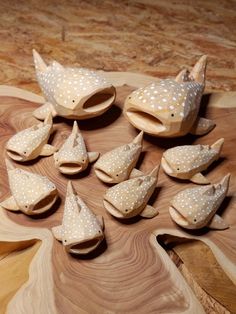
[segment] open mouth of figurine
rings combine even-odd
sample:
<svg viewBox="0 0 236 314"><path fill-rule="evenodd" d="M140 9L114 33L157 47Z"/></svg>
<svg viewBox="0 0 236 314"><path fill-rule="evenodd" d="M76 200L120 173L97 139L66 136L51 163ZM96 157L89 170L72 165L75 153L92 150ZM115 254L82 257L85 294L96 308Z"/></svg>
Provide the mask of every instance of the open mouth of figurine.
<svg viewBox="0 0 236 314"><path fill-rule="evenodd" d="M57 193L55 189L54 191L40 200L33 208L32 210L33 214L38 214L42 213L46 211L50 208L52 207L52 206L55 202L57 198Z"/></svg>
<svg viewBox="0 0 236 314"><path fill-rule="evenodd" d="M124 218L124 217L121 213L112 203L105 199L104 198L103 204L104 202L104 206L110 214L118 218Z"/></svg>
<svg viewBox="0 0 236 314"><path fill-rule="evenodd" d="M73 244L75 245L70 246L69 251L70 253L79 254L86 254L90 252L96 248L100 243L102 241L103 237L96 237L98 238L90 239L79 243Z"/></svg>
<svg viewBox="0 0 236 314"><path fill-rule="evenodd" d="M113 181L113 180L112 176L111 176L102 170L98 168L95 168L95 172L98 178L104 182L108 183L112 183Z"/></svg>
<svg viewBox="0 0 236 314"><path fill-rule="evenodd" d="M61 172L67 174L74 174L78 173L82 170L82 166L80 164L71 162L69 164L69 162L67 163L62 163L59 167Z"/></svg>
<svg viewBox="0 0 236 314"><path fill-rule="evenodd" d="M90 113L95 112L102 111L106 109L112 104L115 99L115 92L113 87L109 88L107 88L100 91L94 94L89 98L87 99L83 105L84 112L85 111Z"/></svg>
<svg viewBox="0 0 236 314"><path fill-rule="evenodd" d="M186 218L182 215L181 214L173 205L169 207L169 212L173 220L179 225L185 227L188 225L188 222Z"/></svg>
<svg viewBox="0 0 236 314"><path fill-rule="evenodd" d="M153 134L154 133L158 133L162 132L166 129L161 120L160 120L151 114L140 110L129 108L126 113L127 116L132 124L138 128L143 130L147 133Z"/></svg>
<svg viewBox="0 0 236 314"><path fill-rule="evenodd" d="M8 156L12 159L16 161L22 161L23 159L22 155L12 150L9 150L8 148L7 152Z"/></svg>

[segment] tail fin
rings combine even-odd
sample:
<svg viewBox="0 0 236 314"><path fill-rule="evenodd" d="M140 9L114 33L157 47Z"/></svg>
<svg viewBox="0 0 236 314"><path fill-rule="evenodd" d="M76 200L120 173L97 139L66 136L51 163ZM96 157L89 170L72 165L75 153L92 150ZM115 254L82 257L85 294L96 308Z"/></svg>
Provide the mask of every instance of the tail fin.
<svg viewBox="0 0 236 314"><path fill-rule="evenodd" d="M135 139L131 142L138 145L142 145L143 137L144 132L142 131L134 138Z"/></svg>
<svg viewBox="0 0 236 314"><path fill-rule="evenodd" d="M220 154L224 143L224 138L220 138L222 139L217 140L215 143L210 146L212 148L210 149L214 149L218 154Z"/></svg>
<svg viewBox="0 0 236 314"><path fill-rule="evenodd" d="M147 175L154 177L155 178L159 177L158 176L160 165L156 165L158 166L154 167L153 171L152 169L151 172Z"/></svg>
<svg viewBox="0 0 236 314"><path fill-rule="evenodd" d="M46 64L41 57L38 52L34 49L33 50L33 57L36 70L37 73L37 71L39 72L43 72L47 70L47 66Z"/></svg>
<svg viewBox="0 0 236 314"><path fill-rule="evenodd" d="M205 77L207 62L207 56L205 55L203 55L194 66L189 75L194 81L204 85L205 83Z"/></svg>
<svg viewBox="0 0 236 314"><path fill-rule="evenodd" d="M219 184L222 186L220 187L226 190L226 194L227 193L229 185L229 183L231 175L229 172L220 182Z"/></svg>

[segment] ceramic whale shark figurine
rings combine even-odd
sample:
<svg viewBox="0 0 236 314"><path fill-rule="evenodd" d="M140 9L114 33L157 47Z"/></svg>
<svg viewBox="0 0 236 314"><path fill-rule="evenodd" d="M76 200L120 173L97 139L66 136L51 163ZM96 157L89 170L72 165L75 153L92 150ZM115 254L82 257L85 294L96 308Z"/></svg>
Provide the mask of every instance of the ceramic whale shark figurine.
<svg viewBox="0 0 236 314"><path fill-rule="evenodd" d="M199 229L204 227L208 227L212 229L225 229L229 227L227 223L218 215L216 213L218 209L223 201L227 193L229 185L230 175L231 174L227 174L218 184L214 184L201 187L191 188L186 189L178 193L173 199L170 206L169 211L172 219L179 225L184 228L189 229Z"/></svg>
<svg viewBox="0 0 236 314"><path fill-rule="evenodd" d="M148 175L142 175L142 176L124 181L108 189L105 195L103 200L104 206L109 213L114 216L118 218L124 219L133 217L139 215L145 218L152 218L158 214L157 209L147 204L156 187L159 168L158 164Z"/></svg>
<svg viewBox="0 0 236 314"><path fill-rule="evenodd" d="M51 208L55 202L58 196L58 193L56 187L48 178L35 173L32 173L19 168L15 168L8 159L6 162L10 189L12 196L0 203L1 206L6 209L12 211L21 211L27 215L36 215L45 212Z"/></svg>
<svg viewBox="0 0 236 314"><path fill-rule="evenodd" d="M21 131L17 133L12 137L9 140L6 145L6 149L8 156L14 160L18 161L23 162L35 159L39 156L49 156L53 154L57 149L51 145L47 144L48 141L53 129L53 125L52 118L50 112L43 122Z"/></svg>
<svg viewBox="0 0 236 314"><path fill-rule="evenodd" d="M52 229L53 234L57 240L61 241L67 252L75 254L86 254L90 252L96 248L100 244L104 238L104 232L103 234L104 224L102 216L95 216L93 212L89 209L83 201L77 194L74 189L70 180L67 186L67 192L62 223L60 226L54 227Z"/></svg>
<svg viewBox="0 0 236 314"><path fill-rule="evenodd" d="M137 128L145 132L154 136L167 137L176 137L185 135L189 133L200 135L206 134L214 128L215 124L210 120L198 117L199 108L205 85L206 56L202 56L195 65L190 73L186 69L180 72L175 79L165 79L158 82L154 82L135 91L127 97L124 107L124 113L129 122Z"/></svg>
<svg viewBox="0 0 236 314"><path fill-rule="evenodd" d="M34 111L34 116L40 120L44 119L47 114L51 112L53 117L60 116L70 119L85 119L98 116L104 113L112 104L115 100L116 94L115 88L103 77L95 72L84 68L74 68L64 67L54 60L48 67L46 64L38 53L33 49L33 54L36 72L36 77L46 100L46 103Z"/></svg>
<svg viewBox="0 0 236 314"><path fill-rule="evenodd" d="M100 157L94 166L97 177L102 181L108 183L118 183L128 179L131 176L135 176L142 173L140 171L134 168L137 162L141 152L142 148L143 132L141 131L134 139L131 143L123 145L112 150L106 153Z"/></svg>
<svg viewBox="0 0 236 314"><path fill-rule="evenodd" d="M195 183L202 184L210 184L209 180L201 174L202 171L207 169L212 163L220 157L220 155L224 141L223 137L211 145L189 145L179 146L169 149L163 153L163 156L161 160L161 164L164 171L170 176L181 179L187 179Z"/></svg>
<svg viewBox="0 0 236 314"><path fill-rule="evenodd" d="M70 135L59 150L59 151L54 154L55 166L61 173L68 174L75 174L84 171L88 166L89 162L95 162L99 156L99 152L87 152L83 137L79 130L78 125L76 121L74 121L73 129Z"/></svg>

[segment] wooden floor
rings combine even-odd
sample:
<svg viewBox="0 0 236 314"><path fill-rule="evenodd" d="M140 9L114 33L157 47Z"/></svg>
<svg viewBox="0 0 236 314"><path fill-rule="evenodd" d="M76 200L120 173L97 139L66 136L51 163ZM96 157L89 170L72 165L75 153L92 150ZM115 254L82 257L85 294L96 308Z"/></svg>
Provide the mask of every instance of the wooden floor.
<svg viewBox="0 0 236 314"><path fill-rule="evenodd" d="M77 190L94 211L103 215L106 223L106 240L96 254L89 259L80 259L66 255L59 243L55 241L53 248L53 273L56 305L59 313L147 313L147 305L151 313L182 313L190 309L190 313L201 313L202 309L209 313L236 313L236 308L233 298L235 291L230 273L227 277L228 264L236 262L235 231L236 226L235 213L236 207L233 195L235 190L236 162L234 143L236 109L211 109L208 113L217 122L217 128L207 136L197 139L191 137L171 142L145 137L145 153L139 166L146 171L159 161L162 151L169 146L186 143L211 143L221 136L226 138L223 154L223 159L212 168L208 175L211 180L216 181L229 170L233 173L230 195L224 204L224 217L231 223L231 228L223 232L216 231L204 234L202 240L212 241L227 258L226 269L214 257L206 244L194 240L190 245L176 242L173 236L163 237L160 233L164 230L170 230L169 235L177 230L182 236L190 234L184 233L172 223L167 212L167 200L179 189L183 188L185 184L175 182L161 173L156 196L153 201L160 210L160 215L152 220L138 220L131 224L122 224L108 215L102 207L102 196L107 188L96 179L92 168L84 174L73 178ZM36 82L31 53L32 48L36 48L48 61L55 59L63 64L83 66L95 69L138 72L160 77L174 76L181 67L193 65L200 55L208 53L209 63L207 74L207 90L227 91L236 90L236 72L235 68L236 44L235 18L236 1L193 1L190 6L188 1L102 1L39 1L0 1L0 83L17 86L33 91L40 92ZM81 121L80 126L90 149L104 152L132 138L137 132L122 118L121 109L125 97L131 88L119 88L117 104L103 118L87 122ZM61 219L67 178L57 173L53 166L53 158L45 158L31 163L27 167L50 176L58 187L62 201L48 217L44 216L39 219L33 219L20 214L9 214L10 218L20 224L36 227L51 227L59 223ZM11 134L35 122L31 114L36 105L15 99L1 98L1 148L3 152L5 143ZM72 123L57 118L55 136L52 143L59 145L64 134L69 132ZM1 162L1 200L9 193L4 164ZM167 269L165 251L169 254L188 283L183 281L175 267ZM154 248L149 240L151 233L156 235L164 250ZM196 267L191 260L194 251L196 256L200 271L196 271ZM208 263L204 265L206 256Z"/></svg>

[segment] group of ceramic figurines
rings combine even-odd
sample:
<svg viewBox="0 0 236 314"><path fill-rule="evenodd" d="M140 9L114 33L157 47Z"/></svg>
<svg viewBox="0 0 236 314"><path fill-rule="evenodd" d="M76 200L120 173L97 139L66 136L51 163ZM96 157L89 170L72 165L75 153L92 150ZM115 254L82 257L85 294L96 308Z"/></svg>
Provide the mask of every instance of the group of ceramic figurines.
<svg viewBox="0 0 236 314"><path fill-rule="evenodd" d="M190 132L194 134L205 134L215 126L211 121L197 116L205 84L206 56L201 57L190 73L186 70L181 71L175 79L167 79L136 90L125 101L124 112L129 121L141 131L132 141L103 154L99 159L99 152L88 152L81 133L75 120L71 133L59 149L47 143L53 128L52 117L58 115L71 119L85 119L101 114L110 107L115 98L115 88L100 75L92 71L79 68L66 68L54 61L51 65L47 66L37 52L33 51L37 77L47 102L41 107L34 111L35 117L45 121L19 132L9 139L6 145L6 150L9 157L18 162L25 162L41 156L54 156L55 166L61 173L71 175L84 171L90 162L96 162L94 166L96 177L106 183L115 184L106 191L103 202L106 210L112 215L120 219L127 219L139 215L146 218L152 218L158 214L157 209L147 204L156 187L159 165L146 174L135 168L142 150L143 132L158 136L172 137L184 135ZM205 186L186 189L178 193L170 202L169 212L173 220L182 227L188 229L198 229L206 226L216 229L226 229L229 225L216 213L227 193L230 175L229 173L217 184L211 184L201 173L219 158L224 139L220 139L211 145L187 145L174 147L165 151L161 159L161 165L165 173L176 178L191 181ZM67 252L78 254L87 254L96 248L104 238L104 223L103 218L94 214L78 195L69 180L67 188L62 225L52 228L53 235L65 246ZM28 215L37 215L49 210L56 201L58 194L56 186L46 177L14 167L10 161L6 160L9 183L12 196L2 202L1 207L15 212L19 210Z"/></svg>

